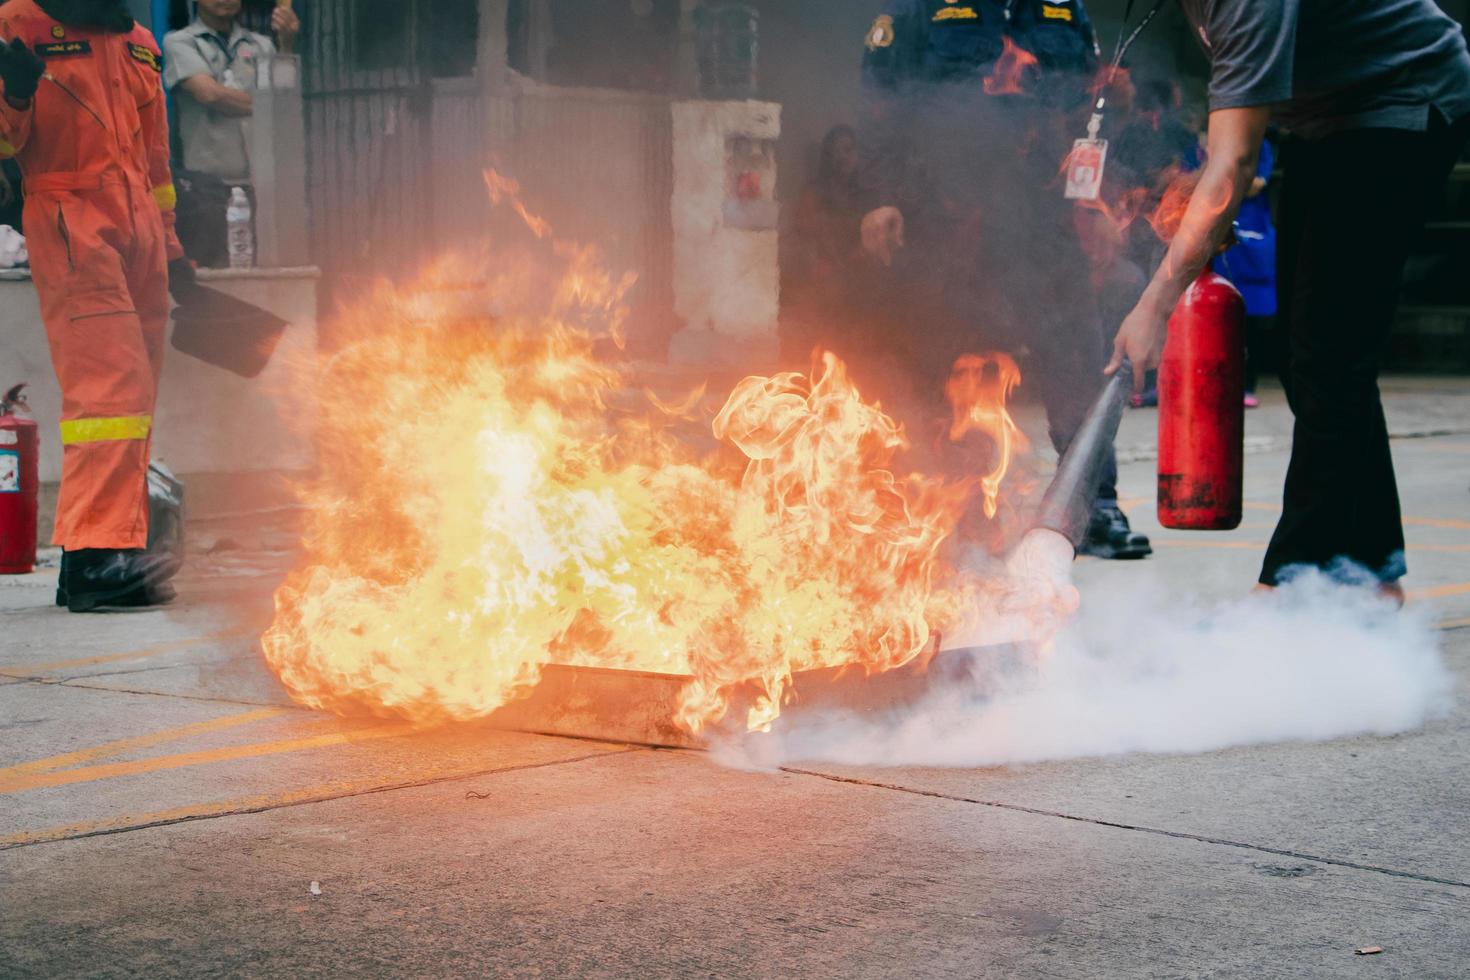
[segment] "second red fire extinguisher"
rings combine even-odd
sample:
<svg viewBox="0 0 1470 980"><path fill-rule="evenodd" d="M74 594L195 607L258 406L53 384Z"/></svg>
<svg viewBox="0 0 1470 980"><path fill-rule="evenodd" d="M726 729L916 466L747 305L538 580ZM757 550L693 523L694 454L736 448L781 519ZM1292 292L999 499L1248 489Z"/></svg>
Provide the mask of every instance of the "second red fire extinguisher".
<svg viewBox="0 0 1470 980"><path fill-rule="evenodd" d="M1163 527L1192 530L1228 530L1239 526L1242 511L1245 339L1243 298L1230 282L1207 269L1188 289L1172 314L1158 378L1159 393L1157 515Z"/></svg>
<svg viewBox="0 0 1470 980"><path fill-rule="evenodd" d="M27 415L21 384L11 388L0 400L0 574L26 574L33 570L37 554L38 478L38 427Z"/></svg>

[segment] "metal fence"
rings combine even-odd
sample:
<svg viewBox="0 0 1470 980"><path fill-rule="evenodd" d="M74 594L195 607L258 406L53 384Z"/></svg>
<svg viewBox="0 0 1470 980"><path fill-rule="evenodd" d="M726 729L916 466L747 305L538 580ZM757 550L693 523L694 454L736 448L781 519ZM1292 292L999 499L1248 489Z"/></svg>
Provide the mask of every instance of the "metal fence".
<svg viewBox="0 0 1470 980"><path fill-rule="evenodd" d="M474 15L462 9L451 31L443 25L455 7L475 8L474 0L411 0L390 4L369 0L312 0L305 11L303 62L312 247L322 269L326 310L339 292L362 280L405 278L443 251L485 237L492 224L482 172L491 163L520 180L531 208L550 220L559 238L599 244L614 271L634 270L640 278L633 295L635 338L655 343L671 329L672 287L672 142L669 97L632 92L558 88L524 80L493 90L474 75L478 33Z"/></svg>

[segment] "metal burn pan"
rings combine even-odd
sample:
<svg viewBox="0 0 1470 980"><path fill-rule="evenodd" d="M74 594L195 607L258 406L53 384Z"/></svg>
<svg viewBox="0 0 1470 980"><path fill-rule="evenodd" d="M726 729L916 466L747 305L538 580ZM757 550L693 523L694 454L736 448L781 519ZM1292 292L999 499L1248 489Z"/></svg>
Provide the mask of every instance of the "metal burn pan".
<svg viewBox="0 0 1470 980"><path fill-rule="evenodd" d="M487 720L493 727L543 734L664 747L703 749L717 738L738 737L756 692L753 686L730 691L730 708L724 719L699 734L690 732L676 721L680 692L692 678L688 675L553 664L543 666L539 682L527 695L496 710ZM793 675L789 698L776 725L827 712L881 713L899 710L948 685L965 684L971 689L986 672L980 666L1005 661L1014 648L1005 645L932 652L892 670L872 674L859 665L797 672Z"/></svg>

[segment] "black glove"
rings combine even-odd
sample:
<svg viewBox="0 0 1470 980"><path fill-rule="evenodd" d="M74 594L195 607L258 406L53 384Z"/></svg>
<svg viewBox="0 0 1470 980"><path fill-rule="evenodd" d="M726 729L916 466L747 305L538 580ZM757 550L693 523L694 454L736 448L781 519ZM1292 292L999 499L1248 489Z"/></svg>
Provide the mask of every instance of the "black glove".
<svg viewBox="0 0 1470 980"><path fill-rule="evenodd" d="M39 82L45 71L45 64L19 38L15 38L7 46L0 42L0 79L4 84L6 98L23 103L35 95Z"/></svg>
<svg viewBox="0 0 1470 980"><path fill-rule="evenodd" d="M175 299L182 302L181 292L186 293L195 285L197 280L195 268L190 260L186 258L179 258L170 261L167 266L169 286L169 290Z"/></svg>

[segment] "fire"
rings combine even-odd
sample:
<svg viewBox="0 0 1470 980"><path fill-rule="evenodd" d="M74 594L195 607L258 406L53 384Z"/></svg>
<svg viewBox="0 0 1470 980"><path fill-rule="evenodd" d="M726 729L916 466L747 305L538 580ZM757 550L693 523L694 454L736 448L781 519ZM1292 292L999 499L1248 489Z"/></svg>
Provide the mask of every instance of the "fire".
<svg viewBox="0 0 1470 980"><path fill-rule="evenodd" d="M983 79L983 89L986 95L1022 95L1022 82L1028 71L1038 66L1038 60L1034 55L1015 44L1009 36L1004 36L1003 41L1003 49L990 76Z"/></svg>
<svg viewBox="0 0 1470 980"><path fill-rule="evenodd" d="M1027 449L1027 441L1006 407L1011 392L1020 381L1020 371L1013 359L1004 354L993 353L988 355L966 354L957 359L945 387L945 395L953 413L948 437L956 442L970 432L979 431L988 436L996 447L996 462L990 471L979 478L986 518L996 517L1000 486L1009 468L1013 453Z"/></svg>
<svg viewBox="0 0 1470 980"><path fill-rule="evenodd" d="M1158 205L1148 217L1149 223L1160 240L1169 244L1177 234L1199 181L1201 175L1199 171L1184 171L1176 167L1166 172L1159 180L1164 189Z"/></svg>
<svg viewBox="0 0 1470 980"><path fill-rule="evenodd" d="M741 380L708 425L719 447L701 452L691 419L710 419L702 389L668 400L640 390L630 371L601 357L605 341L620 338L628 279L608 275L591 249L567 247L526 212L542 244L533 263L498 254L487 267L450 259L410 288L383 286L343 321L350 341L321 368L315 417L321 467L300 492L309 514L303 559L276 592L276 619L261 641L266 657L294 698L312 707L403 716L418 723L481 717L531 689L546 662L688 675L678 720L694 732L724 716L738 699L748 728L765 728L779 713L795 671L848 665L879 672L916 659L976 591L945 562L942 551L966 505L969 485L895 474L895 460L907 444L903 428L858 391L838 357L824 352L810 371ZM1009 358L976 358L951 381L955 428L983 429L1001 446L998 465L982 480L988 514L1019 436L1003 405L1019 375ZM513 184L490 184L520 208ZM472 296L445 286L478 280Z"/></svg>

